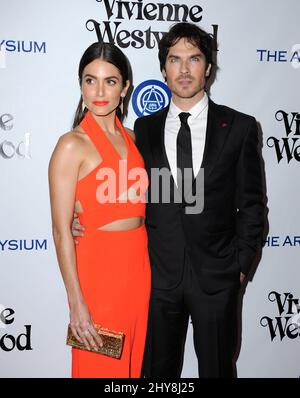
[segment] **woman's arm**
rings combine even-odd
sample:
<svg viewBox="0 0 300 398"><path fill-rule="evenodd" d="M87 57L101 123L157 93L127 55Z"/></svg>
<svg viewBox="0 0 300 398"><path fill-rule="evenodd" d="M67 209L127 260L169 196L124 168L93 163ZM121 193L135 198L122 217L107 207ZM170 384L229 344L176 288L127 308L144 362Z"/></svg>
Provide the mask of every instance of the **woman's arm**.
<svg viewBox="0 0 300 398"><path fill-rule="evenodd" d="M74 243L71 231L71 226L73 217L76 187L78 176L80 166L82 162L82 140L78 137L76 133L68 133L60 138L50 160L49 169L49 180L52 220L53 236L58 260L67 293L70 310L70 324L73 333L78 340L83 343L88 347L97 345L102 345L102 341L94 328L92 320L81 290L76 267L76 259Z"/></svg>

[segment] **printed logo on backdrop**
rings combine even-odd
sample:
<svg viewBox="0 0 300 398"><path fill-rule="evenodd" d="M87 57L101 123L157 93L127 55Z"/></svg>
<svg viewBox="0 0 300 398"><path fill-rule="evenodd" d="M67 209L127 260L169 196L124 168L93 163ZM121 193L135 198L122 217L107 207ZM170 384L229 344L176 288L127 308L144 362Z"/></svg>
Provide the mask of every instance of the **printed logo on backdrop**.
<svg viewBox="0 0 300 398"><path fill-rule="evenodd" d="M19 40L8 40L0 38L0 68L5 68L7 65L6 58L7 60L7 54L11 53L42 54L46 54L46 42L29 41Z"/></svg>
<svg viewBox="0 0 300 398"><path fill-rule="evenodd" d="M5 113L0 116L0 158L8 160L16 157L19 158L24 158L28 159L31 158L30 149L30 133L25 133L22 140L14 139L13 131L14 123L14 118L10 113Z"/></svg>
<svg viewBox="0 0 300 398"><path fill-rule="evenodd" d="M258 55L258 61L260 62L271 63L286 63L291 64L292 67L296 69L300 68L300 44L294 44L290 50L276 49L277 50L265 49L257 49L256 51Z"/></svg>
<svg viewBox="0 0 300 398"><path fill-rule="evenodd" d="M261 318L260 323L262 327L266 328L270 336L271 341L278 340L283 341L283 339L296 339L300 337L300 311L299 298L295 298L291 292L283 293L279 293L275 291L269 292L268 298L269 302L273 303L275 310L279 315L271 317L266 315Z"/></svg>
<svg viewBox="0 0 300 398"><path fill-rule="evenodd" d="M25 53L46 53L46 42L43 42L39 43L36 41L13 40L0 39L0 51L12 52Z"/></svg>
<svg viewBox="0 0 300 398"><path fill-rule="evenodd" d="M171 97L171 92L167 85L161 81L155 80L148 80L143 82L137 86L133 93L132 100L132 105L135 112L138 117L152 114L164 108L169 104Z"/></svg>
<svg viewBox="0 0 300 398"><path fill-rule="evenodd" d="M295 111L293 112L287 112L283 110L278 110L275 114L275 119L279 124L284 135L280 138L272 136L267 139L267 146L273 150L275 154L278 164L285 160L288 164L292 161L300 162L300 113Z"/></svg>
<svg viewBox="0 0 300 398"><path fill-rule="evenodd" d="M101 8L101 23L91 18L86 23L86 29L90 31L95 31L99 42L103 41L113 43L123 49L130 47L137 49L141 49L145 47L149 49L156 48L164 32L154 29L154 22L171 22L169 23L184 22L199 23L203 17L203 9L195 0L192 5L184 4L174 4L170 2L159 2L139 0L134 1L124 0L96 0ZM150 24L141 29L128 30L130 22L136 21L139 25L144 21ZM218 25L212 25L214 32L214 37L217 43L217 35ZM107 20L104 20L103 14L106 15Z"/></svg>
<svg viewBox="0 0 300 398"><path fill-rule="evenodd" d="M15 311L11 308L9 308L1 304L0 305L0 350L7 352L14 351L12 350L25 351L32 350L31 341L31 325L24 325L25 329L25 332L11 334L9 331L10 326L14 323L15 319L14 315Z"/></svg>
<svg viewBox="0 0 300 398"><path fill-rule="evenodd" d="M262 246L265 247L283 247L287 248L288 247L299 247L300 245L300 235L286 235L282 236L270 235L262 242Z"/></svg>
<svg viewBox="0 0 300 398"><path fill-rule="evenodd" d="M15 239L7 240L1 239L0 242L0 252L21 251L47 251L48 249L48 243L46 239L42 240L34 239Z"/></svg>

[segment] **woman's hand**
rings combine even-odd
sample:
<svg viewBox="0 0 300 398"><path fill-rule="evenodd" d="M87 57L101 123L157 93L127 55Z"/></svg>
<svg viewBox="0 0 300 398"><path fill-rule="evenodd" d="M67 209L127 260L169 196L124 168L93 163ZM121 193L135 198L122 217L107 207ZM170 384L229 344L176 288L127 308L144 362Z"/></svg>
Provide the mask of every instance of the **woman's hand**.
<svg viewBox="0 0 300 398"><path fill-rule="evenodd" d="M81 343L83 343L88 350L91 350L91 348L96 349L103 346L102 340L94 326L94 322L93 322L88 309L84 302L80 301L75 304L71 305L70 316L70 326L73 333L76 339Z"/></svg>

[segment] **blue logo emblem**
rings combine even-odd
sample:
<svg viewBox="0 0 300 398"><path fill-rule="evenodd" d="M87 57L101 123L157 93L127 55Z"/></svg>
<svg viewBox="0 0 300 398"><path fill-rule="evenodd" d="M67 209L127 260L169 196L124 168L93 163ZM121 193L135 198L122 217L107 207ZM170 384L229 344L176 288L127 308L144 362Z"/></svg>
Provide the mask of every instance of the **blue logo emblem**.
<svg viewBox="0 0 300 398"><path fill-rule="evenodd" d="M147 80L142 83L136 87L133 94L132 101L132 105L135 112L139 117L155 113L168 105L171 98L171 92L166 84L160 81L156 80Z"/></svg>

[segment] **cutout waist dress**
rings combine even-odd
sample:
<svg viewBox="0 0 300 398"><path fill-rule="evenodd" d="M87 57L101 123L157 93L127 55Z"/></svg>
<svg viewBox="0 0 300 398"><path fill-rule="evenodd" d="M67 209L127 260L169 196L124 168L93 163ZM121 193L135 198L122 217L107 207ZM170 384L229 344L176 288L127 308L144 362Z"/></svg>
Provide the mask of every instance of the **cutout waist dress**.
<svg viewBox="0 0 300 398"><path fill-rule="evenodd" d="M76 200L80 202L83 212L79 214L80 222L87 228L96 229L117 220L140 216L145 217L145 195L148 185L148 179L146 171L144 167L144 162L133 141L118 119L116 117L116 124L127 146L127 159L122 159L120 155L104 132L93 117L89 111L80 124L82 128L89 137L102 158L102 162L94 169L84 177L78 181L76 192Z"/></svg>

